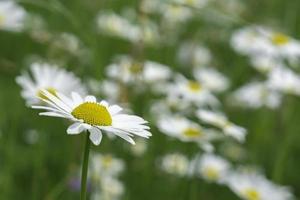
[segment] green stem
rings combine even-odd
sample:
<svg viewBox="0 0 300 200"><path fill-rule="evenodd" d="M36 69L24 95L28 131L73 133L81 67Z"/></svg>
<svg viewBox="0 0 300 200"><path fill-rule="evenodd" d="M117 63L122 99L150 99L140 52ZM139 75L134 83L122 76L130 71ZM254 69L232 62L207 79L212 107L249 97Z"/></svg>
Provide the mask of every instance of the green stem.
<svg viewBox="0 0 300 200"><path fill-rule="evenodd" d="M84 152L83 159L82 171L81 178L81 195L80 199L82 200L86 200L87 186L87 181L88 165L89 157L90 145L91 143L89 137L90 133L88 131L86 134L86 139Z"/></svg>

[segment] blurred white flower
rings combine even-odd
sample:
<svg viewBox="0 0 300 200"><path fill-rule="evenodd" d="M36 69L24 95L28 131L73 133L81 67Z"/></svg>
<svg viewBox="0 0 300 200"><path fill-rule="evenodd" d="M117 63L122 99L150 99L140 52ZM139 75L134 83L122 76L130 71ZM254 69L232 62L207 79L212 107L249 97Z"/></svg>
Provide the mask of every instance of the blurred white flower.
<svg viewBox="0 0 300 200"><path fill-rule="evenodd" d="M122 196L124 193L124 184L117 179L112 177L103 177L102 179L101 177L101 182L99 188L94 188L97 190L92 194L91 199L93 200L97 200L101 199L106 200L120 200Z"/></svg>
<svg viewBox="0 0 300 200"><path fill-rule="evenodd" d="M236 31L232 37L231 44L236 51L242 54L250 56L258 56L256 55L281 58L291 60L295 60L295 58L299 59L300 53L300 41L292 38L282 33L277 32L270 29L266 27L260 26L248 26Z"/></svg>
<svg viewBox="0 0 300 200"><path fill-rule="evenodd" d="M157 25L153 22L145 18L145 19L141 20L139 24L131 22L128 18L129 17L119 15L115 13L106 11L108 12L103 12L98 15L97 19L97 23L99 30L105 34L117 37L128 40L132 42L143 42L147 44L153 44L159 40L159 36L158 29ZM133 14L135 18L137 18L136 13L131 13Z"/></svg>
<svg viewBox="0 0 300 200"><path fill-rule="evenodd" d="M172 153L174 154L169 154L164 156L161 160L161 169L168 173L173 174L180 176L184 176L188 175L189 171L189 161L187 157L182 154L178 153Z"/></svg>
<svg viewBox="0 0 300 200"><path fill-rule="evenodd" d="M65 32L60 34L59 34L57 38L55 38L52 45L58 47L58 48L66 50L71 53L75 55L80 53L83 49L82 45L79 39L74 35L70 33Z"/></svg>
<svg viewBox="0 0 300 200"><path fill-rule="evenodd" d="M142 156L147 150L147 146L148 148L146 141L143 139L137 139L136 141L136 145L134 145L130 146L131 152L136 156Z"/></svg>
<svg viewBox="0 0 300 200"><path fill-rule="evenodd" d="M194 80L189 80L184 77L180 75L176 77L176 80L174 84L169 86L169 95L174 96L178 96L183 101L187 101L185 102L191 103L197 106L209 105L212 106L218 106L219 102L217 98L206 88L199 82Z"/></svg>
<svg viewBox="0 0 300 200"><path fill-rule="evenodd" d="M107 79L100 81L99 81L95 79L89 79L87 83L87 85L92 94L101 95L99 96L104 97L110 102L118 102L121 94L121 90L120 85L118 82L111 80Z"/></svg>
<svg viewBox="0 0 300 200"><path fill-rule="evenodd" d="M188 8L181 5L176 4L172 3L168 3L170 4L163 4L160 8L160 10L166 23L169 24L174 24L187 21L188 20L193 16L192 13L192 11Z"/></svg>
<svg viewBox="0 0 300 200"><path fill-rule="evenodd" d="M169 94L167 97L153 102L150 109L150 112L154 119L154 121L158 121L160 118L167 117L173 115L174 111L176 113L180 112L181 114L188 113L190 112L189 107L191 105L186 102L182 102L180 98L178 96Z"/></svg>
<svg viewBox="0 0 300 200"><path fill-rule="evenodd" d="M24 22L26 15L26 11L15 2L11 0L2 0L4 1L0 1L0 29L2 29L12 31L21 31L24 26Z"/></svg>
<svg viewBox="0 0 300 200"><path fill-rule="evenodd" d="M280 104L282 99L280 94L274 90L270 90L267 85L263 82L251 82L247 84L238 89L233 93L231 98L234 105L238 105L250 108L259 108L265 106L269 108L273 109L277 108Z"/></svg>
<svg viewBox="0 0 300 200"><path fill-rule="evenodd" d="M195 165L194 173L196 173L196 175L199 175L205 179L209 181L211 181L221 183L227 175L229 171L230 165L228 161L221 157L213 154L207 153L205 154L204 154L199 157L198 156L194 159Z"/></svg>
<svg viewBox="0 0 300 200"><path fill-rule="evenodd" d="M222 113L210 111L209 110L199 109L197 112L197 117L204 122L222 129L225 135L228 135L234 138L240 142L244 142L245 141L245 137L247 133L246 129L242 127L236 125L229 121L226 116Z"/></svg>
<svg viewBox="0 0 300 200"><path fill-rule="evenodd" d="M89 139L96 145L99 145L102 139L102 130L120 137L132 144L136 144L132 138L135 135L146 138L148 138L152 135L149 131L150 128L145 124L149 123L142 118L134 115L121 114L122 108L117 105L110 106L106 101L97 102L96 98L93 96L87 96L83 99L78 93L72 92L72 99L58 92L53 94L45 90L42 91L43 98L41 98L48 106L34 106L32 108L46 110L39 115L64 118L71 120L74 123L67 128L67 133L72 135L81 133L87 129L90 133Z"/></svg>
<svg viewBox="0 0 300 200"><path fill-rule="evenodd" d="M145 61L143 68L142 80L146 82L147 83L154 83L166 81L169 79L170 79L172 73L168 66L156 62L150 61Z"/></svg>
<svg viewBox="0 0 300 200"><path fill-rule="evenodd" d="M269 56L254 55L256 56L252 56L250 61L251 61L252 66L260 72L263 73L268 73L273 69L278 66L282 64L281 63L280 59Z"/></svg>
<svg viewBox="0 0 300 200"><path fill-rule="evenodd" d="M110 177L114 177L119 175L124 169L124 161L120 159L116 158L109 154L103 154L95 153L91 155L91 164L88 166L90 167L89 171L89 175L92 179L96 181L108 176Z"/></svg>
<svg viewBox="0 0 300 200"><path fill-rule="evenodd" d="M233 172L232 174L227 177L226 182L230 189L235 193L241 198L245 200L290 200L292 197L292 195L288 188L276 185L270 181L266 179L263 175L253 172Z"/></svg>
<svg viewBox="0 0 300 200"><path fill-rule="evenodd" d="M169 136L177 138L182 141L185 142L191 142L191 141L199 143L206 142L213 138L213 135L209 134L209 132L204 129L199 125L198 124L183 117L177 116L171 116L167 117L164 117L158 120L158 124L157 125L160 130L160 131Z"/></svg>
<svg viewBox="0 0 300 200"><path fill-rule="evenodd" d="M286 67L281 66L273 69L269 74L269 76L267 82L268 87L272 89L280 92L289 94L300 95L300 86L299 88L300 82L300 76L288 68Z"/></svg>
<svg viewBox="0 0 300 200"><path fill-rule="evenodd" d="M236 30L233 34L230 43L234 50L235 50L239 53L250 56L253 55L260 55L261 50L266 46L266 42L264 38L262 38L260 33L258 31L258 27L256 26L249 26Z"/></svg>
<svg viewBox="0 0 300 200"><path fill-rule="evenodd" d="M130 41L137 41L140 37L140 29L125 18L116 14L112 12L103 12L98 15L97 20L97 24L101 32L114 36L115 36L126 39Z"/></svg>
<svg viewBox="0 0 300 200"><path fill-rule="evenodd" d="M190 65L196 67L201 67L207 65L211 62L212 57L211 53L207 48L192 41L187 41L189 42L184 42L179 48L178 54L178 58L180 62L184 67L189 67L185 65Z"/></svg>
<svg viewBox="0 0 300 200"><path fill-rule="evenodd" d="M57 66L45 63L33 63L30 67L32 78L28 73L24 73L16 78L17 83L23 88L21 93L22 97L26 100L27 105L40 104L41 102L40 98L44 98L44 95L42 94L42 90L46 90L54 95L59 92L65 95L70 95L73 91L78 93L82 95L86 94L86 88L82 84L79 78L77 78L74 74L63 69L58 68Z"/></svg>
<svg viewBox="0 0 300 200"><path fill-rule="evenodd" d="M168 80L171 76L171 71L168 66L155 62L151 61L147 61L143 62L134 61L131 57L127 56L121 56L117 62L107 66L107 75L111 78L112 78L116 79L125 83L135 83L135 81L141 81L150 84L156 84L156 83Z"/></svg>
<svg viewBox="0 0 300 200"><path fill-rule="evenodd" d="M208 4L210 0L172 0L176 3L183 4L185 6L190 6L196 8L202 8Z"/></svg>
<svg viewBox="0 0 300 200"><path fill-rule="evenodd" d="M160 7L164 2L160 0L142 0L140 4L140 8L142 12L147 14L158 13Z"/></svg>
<svg viewBox="0 0 300 200"><path fill-rule="evenodd" d="M139 25L140 29L140 37L139 35L138 41L143 42L146 44L157 44L160 38L158 27L155 23L149 20L143 20L141 24Z"/></svg>
<svg viewBox="0 0 300 200"><path fill-rule="evenodd" d="M299 58L300 54L300 41L292 38L282 33L276 32L271 30L267 28L260 28L259 32L260 31L267 41L268 46L265 46L265 49L260 50L268 55L270 55L276 57L281 57L289 59L294 59L295 57Z"/></svg>
<svg viewBox="0 0 300 200"><path fill-rule="evenodd" d="M222 92L229 88L229 81L227 77L226 77L215 69L211 68L197 68L195 69L194 70L194 76L201 84L204 87L214 92Z"/></svg>

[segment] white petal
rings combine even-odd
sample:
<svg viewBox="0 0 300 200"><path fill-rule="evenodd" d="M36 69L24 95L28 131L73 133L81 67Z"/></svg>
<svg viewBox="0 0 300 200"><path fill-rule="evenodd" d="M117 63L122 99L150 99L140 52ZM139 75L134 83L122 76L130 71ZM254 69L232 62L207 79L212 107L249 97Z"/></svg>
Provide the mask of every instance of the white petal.
<svg viewBox="0 0 300 200"><path fill-rule="evenodd" d="M107 101L103 100L99 103L102 105L106 107L110 106L109 105Z"/></svg>
<svg viewBox="0 0 300 200"><path fill-rule="evenodd" d="M135 145L135 144L134 140L129 136L132 136L132 134L126 132L118 129L115 129L111 127L109 128L105 128L105 130L110 132L122 138L128 142L134 145Z"/></svg>
<svg viewBox="0 0 300 200"><path fill-rule="evenodd" d="M43 106L30 106L34 109L42 109L48 111L50 111L65 115L70 116L70 114L63 110L51 107Z"/></svg>
<svg viewBox="0 0 300 200"><path fill-rule="evenodd" d="M39 115L44 116L58 117L63 118L69 118L69 117L62 114L61 114L54 112L41 112L43 113L39 113Z"/></svg>
<svg viewBox="0 0 300 200"><path fill-rule="evenodd" d="M73 103L72 99L68 98L68 97L61 93L56 93L57 96L64 102L65 102L65 104L72 108L74 107L74 101Z"/></svg>
<svg viewBox="0 0 300 200"><path fill-rule="evenodd" d="M76 105L80 105L79 104L83 103L83 99L82 98L78 93L74 92L72 92L71 95L73 100Z"/></svg>
<svg viewBox="0 0 300 200"><path fill-rule="evenodd" d="M72 110L72 108L71 108L60 99L55 96L46 90L42 90L42 94L46 96L45 97L49 98L48 99L59 107L70 113ZM44 101L45 100L44 98L40 99Z"/></svg>
<svg viewBox="0 0 300 200"><path fill-rule="evenodd" d="M98 145L100 144L102 139L102 135L101 131L97 128L91 128L90 130L89 128L90 136L89 135L90 140L94 143L92 144Z"/></svg>
<svg viewBox="0 0 300 200"><path fill-rule="evenodd" d="M67 132L69 134L78 134L80 133L85 129L83 125L82 127L82 124L77 122L73 124L68 127Z"/></svg>
<svg viewBox="0 0 300 200"><path fill-rule="evenodd" d="M111 107L110 105L108 109L110 114L113 115L119 113L122 109L120 106L116 105L112 105Z"/></svg>
<svg viewBox="0 0 300 200"><path fill-rule="evenodd" d="M96 102L97 101L95 97L90 95L85 97L85 102Z"/></svg>

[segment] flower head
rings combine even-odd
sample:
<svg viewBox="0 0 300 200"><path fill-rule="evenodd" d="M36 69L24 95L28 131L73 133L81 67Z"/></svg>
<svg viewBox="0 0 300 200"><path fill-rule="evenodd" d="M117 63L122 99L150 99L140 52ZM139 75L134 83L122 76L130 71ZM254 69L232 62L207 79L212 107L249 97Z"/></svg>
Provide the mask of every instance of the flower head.
<svg viewBox="0 0 300 200"><path fill-rule="evenodd" d="M189 161L187 157L182 154L178 153L175 153L166 155L162 158L161 165L162 170L163 170L168 173L177 175L182 176L188 175L189 169Z"/></svg>
<svg viewBox="0 0 300 200"><path fill-rule="evenodd" d="M234 138L240 142L244 142L247 132L245 128L238 126L229 121L226 116L222 113L215 112L207 110L201 109L200 108L197 112L197 117L206 123L217 127L221 129L224 133L225 134L230 136Z"/></svg>
<svg viewBox="0 0 300 200"><path fill-rule="evenodd" d="M251 172L235 172L228 177L226 181L231 190L237 194L240 197L245 200L286 200L291 199L292 195L288 189L288 188L276 185L270 181L266 179L263 175L257 173Z"/></svg>
<svg viewBox="0 0 300 200"><path fill-rule="evenodd" d="M17 5L14 1L4 0L5 1L0 1L0 29L3 29L13 31L18 31L23 28L24 22L24 21L26 14L25 10L21 7Z"/></svg>
<svg viewBox="0 0 300 200"><path fill-rule="evenodd" d="M57 66L44 63L34 63L30 66L32 77L28 74L24 73L20 76L18 76L16 80L18 84L22 87L22 96L26 101L28 105L40 104L45 97L41 90L46 90L54 95L58 92L68 96L72 91L74 91L82 95L86 93L86 89L81 83L80 79L75 76L74 74L63 69L58 68Z"/></svg>
<svg viewBox="0 0 300 200"><path fill-rule="evenodd" d="M203 154L199 159L198 164L196 170L196 174L197 172L201 175L200 176L209 181L216 181L221 182L225 177L229 171L229 162L223 158L219 156L211 154ZM198 160L198 158L195 159Z"/></svg>
<svg viewBox="0 0 300 200"><path fill-rule="evenodd" d="M41 115L65 118L74 122L67 130L67 134L78 134L85 130L90 131L90 139L95 145L99 145L102 139L102 130L116 135L122 138L132 144L136 144L132 138L135 134L136 135L146 138L151 137L151 133L147 130L151 129L146 125L148 122L140 117L134 115L120 114L122 108L116 105L110 105L105 101L98 102L94 96L87 96L83 99L78 93L72 92L72 99L58 92L54 95L50 92L44 89L41 93L45 96L41 100L48 104L48 106L33 106L33 108L47 110L39 114Z"/></svg>

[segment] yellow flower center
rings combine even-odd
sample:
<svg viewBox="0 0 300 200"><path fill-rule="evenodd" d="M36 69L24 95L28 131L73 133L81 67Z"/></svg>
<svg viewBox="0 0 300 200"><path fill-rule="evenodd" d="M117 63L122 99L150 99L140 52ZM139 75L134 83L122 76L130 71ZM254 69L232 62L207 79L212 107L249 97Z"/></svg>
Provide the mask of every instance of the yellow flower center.
<svg viewBox="0 0 300 200"><path fill-rule="evenodd" d="M199 83L196 81L189 81L188 84L188 88L193 92L199 92L202 88L200 84L201 83Z"/></svg>
<svg viewBox="0 0 300 200"><path fill-rule="evenodd" d="M258 191L252 188L248 188L250 189L246 189L244 192L245 198L248 200L260 200L260 196Z"/></svg>
<svg viewBox="0 0 300 200"><path fill-rule="evenodd" d="M201 136L202 136L202 134L200 130L199 129L190 127L190 128L185 129L183 132L184 136L188 137L189 138L197 138Z"/></svg>
<svg viewBox="0 0 300 200"><path fill-rule="evenodd" d="M217 180L219 178L219 174L218 170L212 167L207 167L204 171L204 176L208 178L210 180Z"/></svg>
<svg viewBox="0 0 300 200"><path fill-rule="evenodd" d="M277 34L274 34L271 38L272 43L279 46L287 44L289 41L289 37L285 35L280 33L275 33Z"/></svg>
<svg viewBox="0 0 300 200"><path fill-rule="evenodd" d="M56 92L57 92L55 88L51 87L46 88L44 89L46 90L51 94L55 96L56 96ZM38 97L45 100L49 100L48 97L47 97L43 94L42 90L39 90L37 94Z"/></svg>
<svg viewBox="0 0 300 200"><path fill-rule="evenodd" d="M106 107L97 103L89 102L85 102L76 107L71 113L75 118L83 120L85 124L86 123L91 125L104 126L108 126L112 125L112 118Z"/></svg>
<svg viewBox="0 0 300 200"><path fill-rule="evenodd" d="M131 64L129 68L129 69L132 74L138 74L142 72L143 68L142 64L135 62Z"/></svg>

